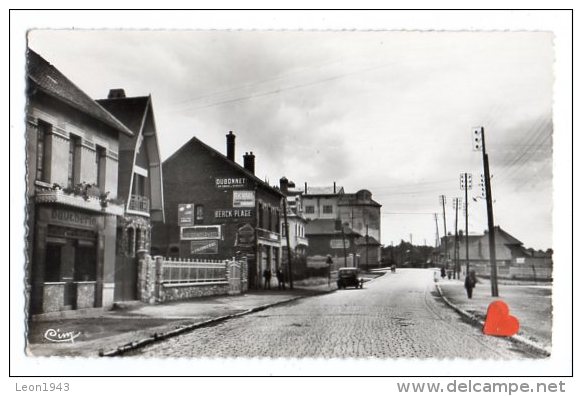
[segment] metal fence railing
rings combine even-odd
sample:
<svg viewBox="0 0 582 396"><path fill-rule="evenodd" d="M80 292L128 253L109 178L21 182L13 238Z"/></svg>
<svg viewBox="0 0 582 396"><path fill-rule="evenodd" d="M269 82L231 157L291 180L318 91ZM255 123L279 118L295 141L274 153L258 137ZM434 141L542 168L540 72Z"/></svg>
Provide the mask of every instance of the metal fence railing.
<svg viewBox="0 0 582 396"><path fill-rule="evenodd" d="M191 283L208 282L227 281L226 267L227 265L226 261L212 260L202 260L174 259L168 258L163 261L162 268L162 283L170 284L179 283Z"/></svg>

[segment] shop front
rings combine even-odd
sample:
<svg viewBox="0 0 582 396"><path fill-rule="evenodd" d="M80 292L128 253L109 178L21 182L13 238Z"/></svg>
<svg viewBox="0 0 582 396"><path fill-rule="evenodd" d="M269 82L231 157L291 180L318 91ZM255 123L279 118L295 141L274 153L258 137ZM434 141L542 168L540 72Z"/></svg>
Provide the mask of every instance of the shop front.
<svg viewBox="0 0 582 396"><path fill-rule="evenodd" d="M31 307L34 314L99 307L109 304L112 300L113 286L111 278L114 272L112 266L115 260L106 260L115 257L115 216L58 205L40 205L37 207L32 266L32 284Z"/></svg>

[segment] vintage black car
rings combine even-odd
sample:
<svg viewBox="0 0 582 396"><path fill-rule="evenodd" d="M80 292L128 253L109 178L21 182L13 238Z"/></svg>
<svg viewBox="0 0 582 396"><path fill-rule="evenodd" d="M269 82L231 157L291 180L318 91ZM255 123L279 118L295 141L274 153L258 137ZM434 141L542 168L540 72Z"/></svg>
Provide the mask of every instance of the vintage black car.
<svg viewBox="0 0 582 396"><path fill-rule="evenodd" d="M346 267L338 269L338 276L337 283L338 289L349 287L363 288L363 279L359 278L359 272L358 268L350 267Z"/></svg>

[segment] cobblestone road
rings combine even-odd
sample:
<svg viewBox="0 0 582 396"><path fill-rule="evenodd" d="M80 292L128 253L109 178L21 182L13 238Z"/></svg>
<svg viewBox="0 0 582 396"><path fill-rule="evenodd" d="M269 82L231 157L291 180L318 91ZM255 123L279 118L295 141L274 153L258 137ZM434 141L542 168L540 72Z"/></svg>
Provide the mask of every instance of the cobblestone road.
<svg viewBox="0 0 582 396"><path fill-rule="evenodd" d="M458 315L445 305L436 295L432 272L428 270L400 269L395 274L389 273L366 284L364 290L356 289L339 290L333 293L304 299L295 302L224 322L215 326L195 330L189 333L154 344L133 353L133 355L158 357L343 357L369 357L392 358L402 357L445 358L484 358L509 359L534 357L521 351L507 340L482 335L480 330L462 321Z"/></svg>

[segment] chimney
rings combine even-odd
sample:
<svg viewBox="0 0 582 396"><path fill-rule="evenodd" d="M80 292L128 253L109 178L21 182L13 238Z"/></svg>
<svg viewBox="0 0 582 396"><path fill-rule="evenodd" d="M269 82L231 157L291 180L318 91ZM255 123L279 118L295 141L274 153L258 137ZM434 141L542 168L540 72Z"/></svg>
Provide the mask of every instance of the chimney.
<svg viewBox="0 0 582 396"><path fill-rule="evenodd" d="M305 182L305 188L304 186L305 194L307 194L307 182Z"/></svg>
<svg viewBox="0 0 582 396"><path fill-rule="evenodd" d="M228 159L234 162L235 160L235 139L236 137L231 130L227 136L226 134L227 148L227 155L226 155Z"/></svg>
<svg viewBox="0 0 582 396"><path fill-rule="evenodd" d="M279 181L280 185L280 189L283 194L287 195L288 191L289 185L290 184L288 180L284 175Z"/></svg>
<svg viewBox="0 0 582 396"><path fill-rule="evenodd" d="M244 157L243 155L243 160L244 168L250 172L254 174L255 172L255 156L252 151L249 153L245 153Z"/></svg>
<svg viewBox="0 0 582 396"><path fill-rule="evenodd" d="M336 183L334 180L333 185L333 193L336 194Z"/></svg>
<svg viewBox="0 0 582 396"><path fill-rule="evenodd" d="M108 99L115 99L126 98L125 92L123 88L119 88L115 89L110 89L108 96Z"/></svg>

